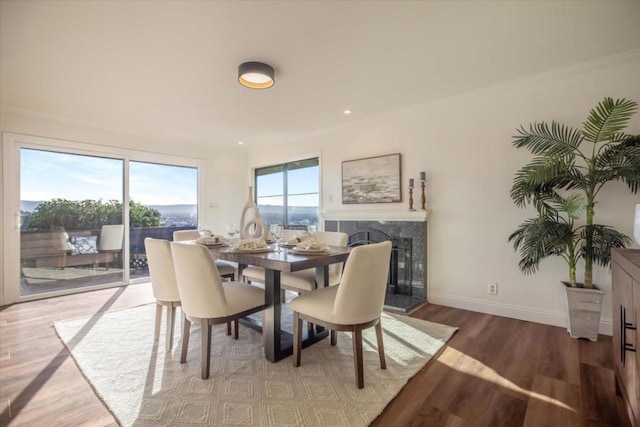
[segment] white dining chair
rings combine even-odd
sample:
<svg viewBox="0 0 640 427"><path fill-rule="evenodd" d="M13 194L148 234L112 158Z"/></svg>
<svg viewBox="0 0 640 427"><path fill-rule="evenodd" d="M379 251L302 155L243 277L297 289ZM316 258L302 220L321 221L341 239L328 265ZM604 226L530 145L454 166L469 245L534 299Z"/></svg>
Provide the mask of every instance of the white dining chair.
<svg viewBox="0 0 640 427"><path fill-rule="evenodd" d="M318 287L315 274L315 268L290 273L282 272L280 280L282 290L289 290L299 294L312 291ZM348 236L345 232L316 232L316 239L320 242L332 246L339 246L343 247L347 245ZM264 269L260 267L251 266L244 269L242 273L244 278L250 283L253 281L264 283ZM340 283L343 267L343 263L337 263L329 266L329 286L334 286Z"/></svg>
<svg viewBox="0 0 640 427"><path fill-rule="evenodd" d="M340 286L321 288L295 298L290 305L293 312L294 323L293 366L298 367L301 361L302 320L331 329L331 346L337 343L336 331L351 331L352 336L356 383L357 388L364 388L364 380L362 338L362 330L375 326L378 350L381 369L386 369L381 325L380 318L383 308L389 269L389 263L392 245L390 241L354 247L346 262Z"/></svg>
<svg viewBox="0 0 640 427"><path fill-rule="evenodd" d="M158 342L159 338L163 306L167 306L166 331L166 351L170 352L172 349L176 307L180 306L181 304L173 263L169 241L147 237L144 241L145 249L152 287L153 296L156 300L156 312L155 321L154 340Z"/></svg>
<svg viewBox="0 0 640 427"><path fill-rule="evenodd" d="M180 363L185 363L187 354L191 322L196 322L200 324L202 337L201 350L201 375L203 379L209 378L211 347L211 337L212 325L230 322L234 322L234 340L239 338L238 319L265 309L265 297L264 290L241 282L222 282L212 256L206 247L201 245L172 242L171 249L178 287L184 315L184 324L182 336L182 347Z"/></svg>
<svg viewBox="0 0 640 427"><path fill-rule="evenodd" d="M226 278L232 281L234 280L236 275L237 267L231 263L220 260L216 260L215 262L221 277ZM189 241L196 240L201 237L199 230L178 230L173 232L173 241L177 242L182 241Z"/></svg>
<svg viewBox="0 0 640 427"><path fill-rule="evenodd" d="M105 270L109 270L109 263L112 261L113 257L118 255L122 250L124 234L124 224L114 224L112 225L103 225L101 228L100 235L98 241L98 250L102 255L105 266Z"/></svg>

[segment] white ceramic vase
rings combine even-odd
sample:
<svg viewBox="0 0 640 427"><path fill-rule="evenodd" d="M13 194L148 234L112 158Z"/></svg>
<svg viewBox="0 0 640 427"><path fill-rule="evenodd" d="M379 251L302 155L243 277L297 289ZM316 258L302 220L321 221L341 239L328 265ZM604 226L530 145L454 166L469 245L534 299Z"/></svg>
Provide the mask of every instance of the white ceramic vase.
<svg viewBox="0 0 640 427"><path fill-rule="evenodd" d="M243 209L240 224L240 235L241 239L256 238L260 238L266 241L269 235L269 229L261 216L258 207L253 199L252 188L250 185L248 193L248 199Z"/></svg>

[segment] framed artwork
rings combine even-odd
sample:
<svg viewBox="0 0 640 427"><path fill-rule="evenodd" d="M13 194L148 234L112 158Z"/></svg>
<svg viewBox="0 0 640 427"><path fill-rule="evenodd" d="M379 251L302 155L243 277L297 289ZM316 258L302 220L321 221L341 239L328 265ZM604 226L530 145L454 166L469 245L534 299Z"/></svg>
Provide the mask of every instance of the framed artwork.
<svg viewBox="0 0 640 427"><path fill-rule="evenodd" d="M401 202L401 178L400 153L395 154L352 160L342 162L342 204L393 203Z"/></svg>

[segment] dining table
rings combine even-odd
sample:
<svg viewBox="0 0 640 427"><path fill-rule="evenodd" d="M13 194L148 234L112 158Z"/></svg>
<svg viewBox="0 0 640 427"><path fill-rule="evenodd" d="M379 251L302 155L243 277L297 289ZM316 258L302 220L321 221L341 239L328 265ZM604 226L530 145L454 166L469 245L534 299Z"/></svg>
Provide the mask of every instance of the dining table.
<svg viewBox="0 0 640 427"><path fill-rule="evenodd" d="M250 265L264 268L265 274L265 307L263 325L251 319L245 319L245 323L254 328L262 331L264 338L264 349L266 359L272 362L276 362L285 358L293 353L293 336L291 332L281 330L282 312L281 287L280 276L283 271L288 273L315 268L317 287L328 287L329 273L330 264L345 262L352 248L348 247L330 246L327 251L315 253L301 253L289 248L273 246L269 250L255 251L240 251L228 246L220 245L218 246L209 246L209 250L214 258L238 263L237 279L241 281L243 269ZM320 328L310 328L303 332L303 339L302 346L306 347L327 337L329 332Z"/></svg>

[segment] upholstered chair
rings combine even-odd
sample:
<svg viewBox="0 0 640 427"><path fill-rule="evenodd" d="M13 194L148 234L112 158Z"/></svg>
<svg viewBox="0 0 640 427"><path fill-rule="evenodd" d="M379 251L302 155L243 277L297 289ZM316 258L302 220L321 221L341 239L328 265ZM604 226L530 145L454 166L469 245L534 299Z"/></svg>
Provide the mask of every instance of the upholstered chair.
<svg viewBox="0 0 640 427"><path fill-rule="evenodd" d="M227 278L232 281L235 279L235 275L237 270L237 267L231 263L220 260L215 260L216 266L222 278ZM178 241L196 240L201 237L199 230L179 230L173 232L173 241L180 242Z"/></svg>
<svg viewBox="0 0 640 427"><path fill-rule="evenodd" d="M392 245L389 240L381 243L359 246L352 250L347 260L339 286L321 288L295 298L290 304L294 318L294 334L293 363L296 367L300 365L302 324L303 320L323 326L331 330L331 345L336 345L336 331L351 331L352 335L356 382L358 388L364 388L362 330L375 325L378 350L381 369L386 369L380 317L382 312L389 269L389 263Z"/></svg>
<svg viewBox="0 0 640 427"><path fill-rule="evenodd" d="M315 269L309 269L290 273L281 272L281 288L293 291L299 294L309 292L317 288L315 273ZM348 236L346 233L338 232L328 232L316 232L316 239L321 242L331 246L347 246ZM250 282L253 281L264 283L264 268L251 266L243 269L243 277ZM343 263L337 263L329 266L329 286L337 285L341 279L343 267Z"/></svg>
<svg viewBox="0 0 640 427"><path fill-rule="evenodd" d="M159 341L160 328L163 306L167 306L166 341L166 351L170 352L172 348L175 317L175 308L181 304L173 265L170 243L166 240L148 238L144 240L145 248L152 286L153 295L156 300L156 307L155 328L154 337L155 341Z"/></svg>
<svg viewBox="0 0 640 427"><path fill-rule="evenodd" d="M99 253L102 253L103 261L105 265L105 270L109 270L109 263L112 261L113 257L121 253L123 244L124 232L124 224L114 224L112 225L102 225L100 235L98 241L98 249Z"/></svg>
<svg viewBox="0 0 640 427"><path fill-rule="evenodd" d="M202 337L201 352L201 373L203 380L209 377L211 349L211 337L212 325L230 322L234 322L234 338L238 340L238 319L265 309L265 297L264 290L250 285L238 282L222 282L214 260L206 247L202 245L172 242L171 249L184 318L184 326L182 337L181 363L185 363L187 354L191 323L196 322L200 324Z"/></svg>

